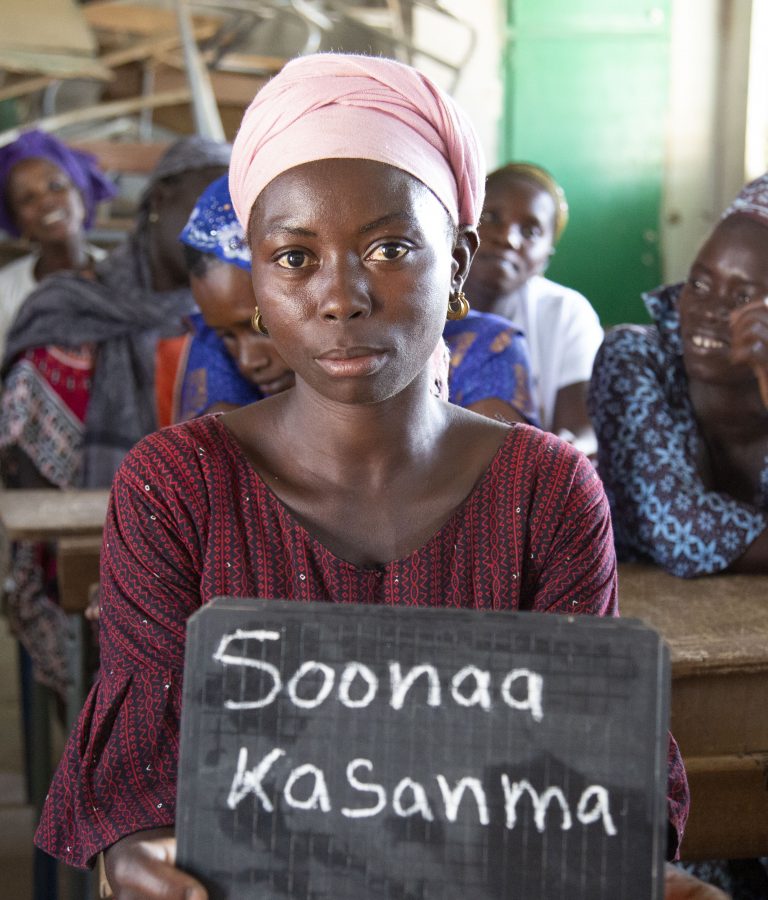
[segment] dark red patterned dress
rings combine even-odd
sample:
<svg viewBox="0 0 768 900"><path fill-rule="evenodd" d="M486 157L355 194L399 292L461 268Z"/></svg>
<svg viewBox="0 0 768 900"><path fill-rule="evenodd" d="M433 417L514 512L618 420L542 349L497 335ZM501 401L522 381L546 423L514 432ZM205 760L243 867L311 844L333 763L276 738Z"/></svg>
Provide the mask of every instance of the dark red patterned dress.
<svg viewBox="0 0 768 900"><path fill-rule="evenodd" d="M153 434L134 447L116 477L106 528L102 570L101 676L89 697L53 781L36 837L38 846L72 865L83 866L122 836L141 829L171 825L174 819L185 623L190 614L217 595L276 597L308 601L448 606L606 615L617 615L615 558L608 508L600 482L586 458L555 437L528 426L514 426L490 466L464 503L425 545L409 556L373 570L362 569L338 558L314 539L265 485L217 417L206 417ZM687 812L687 785L676 746L670 742L670 820L680 835Z"/></svg>

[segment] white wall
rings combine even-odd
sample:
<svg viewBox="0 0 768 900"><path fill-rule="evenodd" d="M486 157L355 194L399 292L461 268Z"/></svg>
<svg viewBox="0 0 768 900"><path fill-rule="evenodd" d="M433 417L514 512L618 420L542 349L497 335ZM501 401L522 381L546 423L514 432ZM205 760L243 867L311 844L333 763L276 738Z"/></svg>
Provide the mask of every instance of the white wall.
<svg viewBox="0 0 768 900"><path fill-rule="evenodd" d="M497 165L503 87L501 77L501 49L503 44L504 10L503 0L472 0L471 4L464 0L443 0L442 6L474 29L476 41L475 48L465 66L452 94L469 116L478 132L490 169ZM457 62L462 58L468 45L468 30L417 6L415 22L415 40L421 46L439 56ZM414 59L415 65L447 89L451 88L451 73L444 67L421 57Z"/></svg>
<svg viewBox="0 0 768 900"><path fill-rule="evenodd" d="M747 178L747 123L750 70L750 41L752 10L765 5L765 0L673 0L670 97L662 226L662 241L665 281L676 281L685 276L702 242L725 208L739 191ZM766 72L761 59L752 59L752 74Z"/></svg>

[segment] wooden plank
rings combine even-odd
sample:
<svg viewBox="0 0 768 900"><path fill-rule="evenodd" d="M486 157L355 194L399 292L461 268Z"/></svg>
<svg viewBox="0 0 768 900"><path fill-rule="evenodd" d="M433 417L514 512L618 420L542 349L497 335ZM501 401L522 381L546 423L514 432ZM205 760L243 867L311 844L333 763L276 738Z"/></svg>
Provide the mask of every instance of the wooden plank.
<svg viewBox="0 0 768 900"><path fill-rule="evenodd" d="M768 753L738 756L686 757L686 765L691 793L691 811L681 849L681 858L686 861L713 859L753 858L768 855Z"/></svg>
<svg viewBox="0 0 768 900"><path fill-rule="evenodd" d="M105 521L109 494L108 489L62 490L51 489L20 489L0 491L0 524L4 529L9 540L27 539L32 540L55 540L68 536L100 535Z"/></svg>
<svg viewBox="0 0 768 900"><path fill-rule="evenodd" d="M88 3L83 9L85 17L91 27L98 30L115 32L121 35L134 35L147 37L178 33L178 23L176 13L172 10L167 10L140 4L127 4L108 2ZM192 19L195 37L199 40L204 40L214 35L223 22L222 17L194 15Z"/></svg>
<svg viewBox="0 0 768 900"><path fill-rule="evenodd" d="M716 575L693 579L676 578L653 566L637 564L621 564L619 568L619 604L622 615L641 619L655 628L663 635L670 647L674 677L750 668L768 671L768 576L754 575Z"/></svg>
<svg viewBox="0 0 768 900"><path fill-rule="evenodd" d="M83 612L88 605L91 586L98 583L101 545L101 535L83 537L67 537L59 540L57 546L57 579L59 591L59 603L65 612Z"/></svg>
<svg viewBox="0 0 768 900"><path fill-rule="evenodd" d="M108 172L147 174L151 172L170 145L168 142L141 143L133 141L85 140L72 142L74 146L91 153L96 156L102 169Z"/></svg>
<svg viewBox="0 0 768 900"><path fill-rule="evenodd" d="M171 50L179 44L179 35L171 35L162 38L136 42L128 46L106 53L94 62L93 73L88 77L95 77L105 81L113 81L115 77L112 68L152 57ZM44 89L57 79L50 75L24 79L0 88L0 101L26 95Z"/></svg>
<svg viewBox="0 0 768 900"><path fill-rule="evenodd" d="M73 0L36 0L32 6L28 0L2 0L2 16L3 26L0 30L0 47L39 54L50 52L85 57L94 56L97 49L97 42L84 14L84 8Z"/></svg>
<svg viewBox="0 0 768 900"><path fill-rule="evenodd" d="M100 104L44 118L28 123L24 126L10 129L0 133L0 146L18 138L23 130L33 127L48 131L55 131L70 125L127 115L143 109L152 109L189 102L191 91L187 88L177 90Z"/></svg>

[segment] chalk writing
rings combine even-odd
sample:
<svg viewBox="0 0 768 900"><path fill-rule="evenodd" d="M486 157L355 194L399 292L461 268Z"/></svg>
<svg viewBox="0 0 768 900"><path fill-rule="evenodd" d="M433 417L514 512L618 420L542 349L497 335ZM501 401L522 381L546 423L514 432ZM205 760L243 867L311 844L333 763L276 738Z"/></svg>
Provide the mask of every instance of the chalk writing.
<svg viewBox="0 0 768 900"><path fill-rule="evenodd" d="M279 641L281 635L275 631L239 629L222 637L212 658L225 666L242 666L259 670L268 676L269 686L262 696L234 700L227 698L224 703L226 708L239 710L260 709L271 705L283 691L295 706L302 709L314 709L322 705L330 696L336 683L336 670L327 664L313 660L304 661L285 684L277 666L265 660L243 653L232 653L229 646L236 641ZM434 664L422 663L403 670L400 662L393 660L388 663L389 689L389 704L393 710L401 710L419 682L426 682L426 705L432 707L442 706L444 692L438 668ZM541 722L543 717L543 676L526 668L516 668L505 673L498 690L498 698L509 708L529 712L534 721ZM336 699L344 706L353 710L368 707L379 695L381 679L372 668L359 661L351 661L345 664L338 679ZM494 689L491 671L473 665L463 667L452 676L448 692L453 702L462 707L476 707L488 711L492 710ZM352 687L356 681L364 682L364 693L354 698Z"/></svg>
<svg viewBox="0 0 768 900"><path fill-rule="evenodd" d="M540 792L526 779L515 781L503 771L497 782L487 784L477 777L465 776L452 783L441 773L434 774L434 785L424 784L407 776L399 780L391 792L391 808L395 815L404 818L419 815L426 821L434 821L436 816L449 823L457 823L461 813L475 817L482 827L491 824L488 799L489 793L502 789L505 828L513 831L521 817L520 808L531 810L536 829L542 834L549 822L568 832L573 825L572 805L560 786L548 786ZM282 748L273 748L252 769L248 770L248 749L242 746L227 800L230 809L234 809L251 793L266 812L274 812L274 806L264 788L263 781L269 774L276 785L284 777L281 796L287 807L303 810L314 810L327 814L334 810L324 769L309 762L292 767L287 773L274 771L276 764L287 755ZM345 818L370 818L382 814L387 809L389 793L384 785L374 781L361 781L355 773L362 768L372 776L375 764L369 759L355 758L346 765L346 782L354 792L375 796L374 804L359 807L343 806L338 810ZM576 803L575 819L582 825L601 824L606 835L616 836L617 829L610 811L610 793L601 785L588 785L580 794ZM304 782L305 796L298 795L299 782ZM430 792L428 788L436 786L439 790Z"/></svg>

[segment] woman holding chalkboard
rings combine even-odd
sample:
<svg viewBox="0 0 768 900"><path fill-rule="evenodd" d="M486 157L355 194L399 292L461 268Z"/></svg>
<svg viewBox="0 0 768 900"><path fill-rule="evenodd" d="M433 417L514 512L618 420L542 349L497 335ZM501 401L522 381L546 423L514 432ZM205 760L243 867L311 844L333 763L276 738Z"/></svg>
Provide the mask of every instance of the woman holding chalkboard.
<svg viewBox="0 0 768 900"><path fill-rule="evenodd" d="M116 476L106 529L102 569L101 672L53 782L36 838L39 846L72 865L85 866L107 847L107 872L118 897L205 897L198 882L174 868L174 812L185 623L189 615L217 595L279 597L308 602L373 603L616 615L616 572L609 513L602 487L586 457L553 436L526 425L506 426L435 398L428 363L447 319L464 316L469 305L462 289L478 240L476 226L483 199L484 166L472 127L450 99L418 71L390 60L330 54L296 59L259 93L246 113L234 147L230 183L234 207L249 236L253 260L254 328L267 333L296 376L296 387L242 409L166 429L139 443ZM682 763L672 741L669 786L670 853L674 853L686 819L688 797Z"/></svg>

